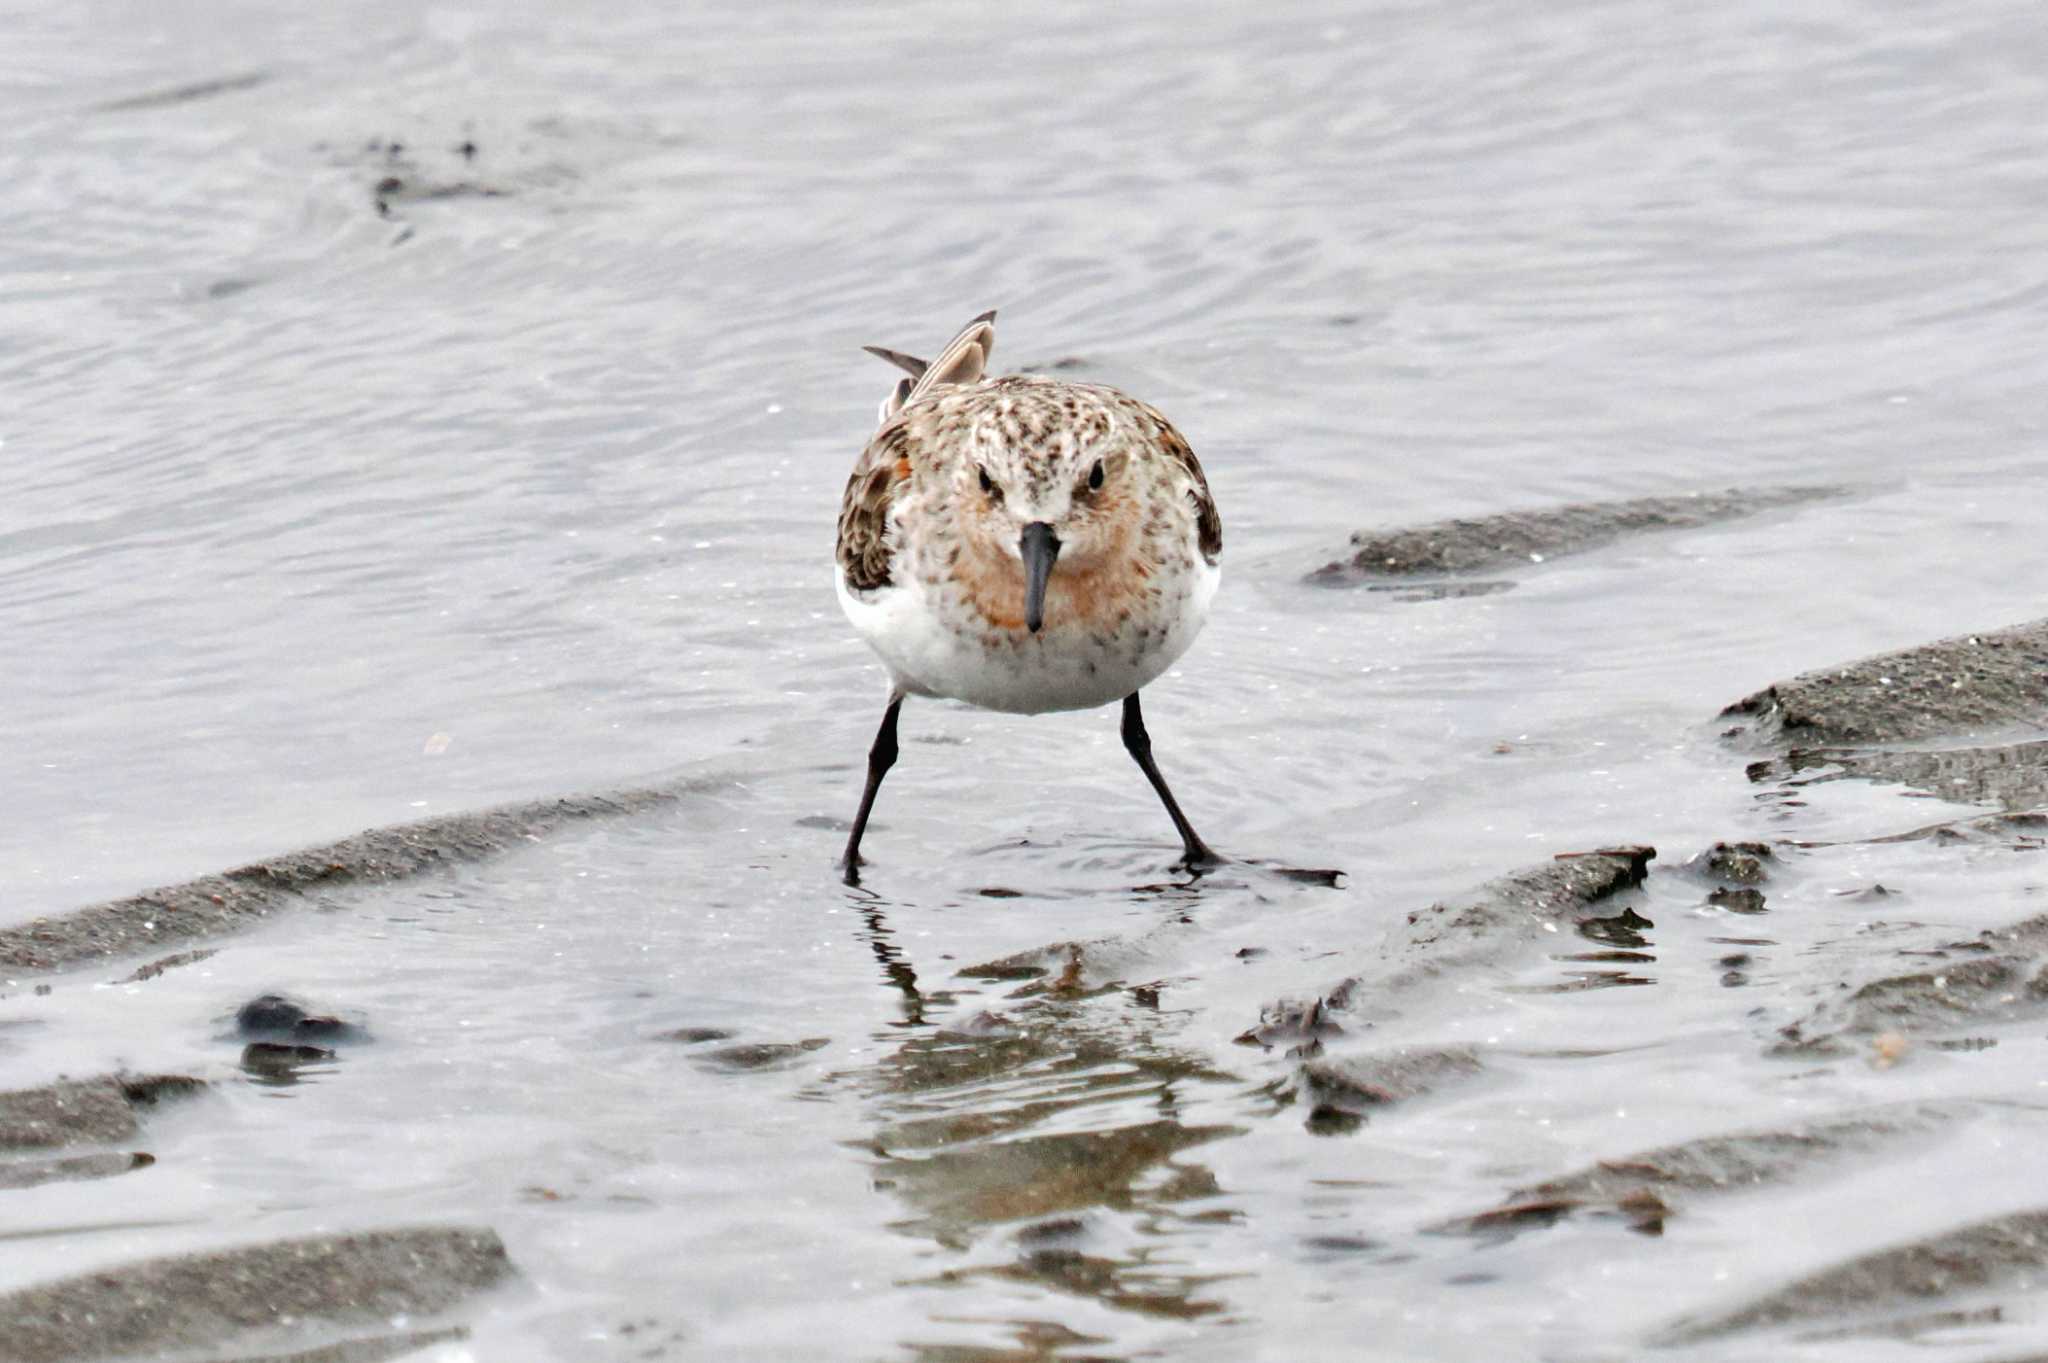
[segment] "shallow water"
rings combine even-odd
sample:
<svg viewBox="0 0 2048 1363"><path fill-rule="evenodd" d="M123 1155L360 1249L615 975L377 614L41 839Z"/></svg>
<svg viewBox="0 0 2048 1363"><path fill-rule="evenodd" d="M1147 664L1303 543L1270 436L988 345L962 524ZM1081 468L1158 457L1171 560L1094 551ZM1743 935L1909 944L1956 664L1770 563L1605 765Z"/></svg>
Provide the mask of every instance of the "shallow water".
<svg viewBox="0 0 2048 1363"><path fill-rule="evenodd" d="M0 751L0 920L9 923L422 813L696 775L712 784L673 813L575 833L505 860L278 923L118 998L88 971L1 1000L0 1085L118 1064L235 1077L224 1017L267 988L361 1013L377 1040L286 1088L235 1084L150 1122L151 1170L3 1195L0 1286L149 1253L350 1225L451 1218L496 1226L530 1284L477 1321L477 1356L620 1357L1298 1357L1376 1339L1390 1356L1491 1358L1509 1337L1556 1358L1628 1357L1659 1322L1868 1247L2039 1198L2036 1116L2004 1109L1939 1148L1679 1221L1656 1243L1592 1220L1482 1250L1417 1229L1596 1156L1883 1099L1906 1071L1759 1060L1824 955L1878 917L1836 889L1895 882L1927 931L1977 931L2041 910L2026 859L1912 845L1817 850L1759 929L1656 877L1637 908L1659 925L1647 985L1544 993L1573 963L1450 987L1403 1035L1500 1048L1493 1079L1333 1140L1272 1099L1278 1059L1231 1044L1270 999L1324 988L1401 913L1553 852L1649 841L1672 863L1721 837L1869 838L1966 811L1850 780L1763 799L1708 723L1718 707L1786 673L2042 613L2046 148L2048 36L2035 9L1619 5L1219 9L1036 7L1026 17L935 6L603 10L7 4L0 296L11 322L0 389ZM1350 872L1337 892L1240 868L1175 888L1171 831L1116 741L1113 712L1026 720L914 703L856 892L831 875L883 681L831 600L829 548L840 488L890 376L859 344L927 350L984 307L1000 307L998 366L1060 362L1158 403L1201 452L1226 520L1225 587L1205 639L1146 699L1159 758L1198 827L1225 852ZM1530 567L1508 592L1425 602L1300 584L1353 530L1574 499L1789 482L1844 485L1843 498ZM1161 995L1023 999L959 969L1055 941L1131 937L1131 982ZM2048 1320L1969 1335L1766 1344L1719 1357L1959 1357L2048 1340ZM1915 1094L2032 1090L2040 1041L2021 1027L1995 1049L1915 1067ZM685 1025L815 1048L742 1069L656 1034ZM1721 984L1727 935L1775 942L1744 990ZM941 1039L983 1011L1012 1015L1016 1046ZM1084 1139L1119 1130L1126 1170Z"/></svg>

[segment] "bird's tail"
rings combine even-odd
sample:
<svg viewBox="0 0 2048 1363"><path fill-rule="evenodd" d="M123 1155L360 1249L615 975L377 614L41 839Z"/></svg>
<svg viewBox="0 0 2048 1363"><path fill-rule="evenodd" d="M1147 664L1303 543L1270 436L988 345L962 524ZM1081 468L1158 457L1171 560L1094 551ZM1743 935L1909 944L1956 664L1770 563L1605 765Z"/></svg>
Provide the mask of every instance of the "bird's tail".
<svg viewBox="0 0 2048 1363"><path fill-rule="evenodd" d="M904 370L909 377L899 379L880 407L880 424L885 424L906 404L941 384L971 384L983 379L993 350L995 310L977 316L951 340L936 361L929 363L907 354L875 346L863 347L870 353Z"/></svg>

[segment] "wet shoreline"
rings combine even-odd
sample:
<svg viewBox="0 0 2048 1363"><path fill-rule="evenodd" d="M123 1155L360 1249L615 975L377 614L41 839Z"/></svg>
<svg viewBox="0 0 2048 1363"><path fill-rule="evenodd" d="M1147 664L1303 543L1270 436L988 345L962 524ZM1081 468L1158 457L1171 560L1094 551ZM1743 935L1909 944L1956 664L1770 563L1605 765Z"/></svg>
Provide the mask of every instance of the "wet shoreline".
<svg viewBox="0 0 2048 1363"><path fill-rule="evenodd" d="M2012 0L1941 12L1544 9L986 11L969 23L911 4L809 11L794 25L743 6L420 10L343 0L337 7L13 14L0 289L14 302L0 543L0 749L0 1316L0 1355L228 1363L866 1359L911 1363L1377 1356L1493 1363L1504 1339L1561 1362L1664 1356L1729 1363L2015 1363L2048 1350L2039 1265L2047 820L2037 196L2044 27ZM1161 770L1226 865L1191 875L1109 712L1014 718L914 699L857 888L834 875L885 681L831 599L830 527L888 378L862 350L995 308L1007 327L997 358L1124 390L1165 412L1198 452L1224 520L1223 585L1201 640L1143 699Z"/></svg>
<svg viewBox="0 0 2048 1363"><path fill-rule="evenodd" d="M1554 989L1627 985L1633 962L1652 962L1653 907L1675 894L1765 915L1818 843L1721 841L1675 863L1635 844L1562 853L1421 909L1324 952L1342 978L1312 997L1275 1000L1238 1040L1259 1062L1272 1103L1324 1139L1356 1138L1413 1106L1499 1081L1483 1049L1435 1040L1428 1018L1474 981L1510 979L1572 940L1582 949L1554 959L1585 964ZM40 975L117 964L187 940L219 943L290 908L315 909L346 888L358 901L600 821L631 821L689 796L682 785L521 804L378 830L187 883L39 920L0 936L11 969ZM1082 1135L1036 1134L1029 1111L998 1121L966 1115L884 1129L876 1153L933 1235L966 1243L973 1225L1021 1220L1025 1281L1094 1275L1088 1291L1131 1306L1139 1289L1124 1269L1083 1252L1085 1222L1059 1218L1136 1198L1163 1211L1214 1186L1181 1156L1246 1128L1159 1122ZM1989 714L2006 723L2033 719L2036 625L1970 636L1803 675L1727 708L1746 721L1717 740L1757 783L1860 779L1911 782L1957 770L1937 752L1846 746L1873 736L1976 742ZM257 1329L276 1285L258 1265L341 1254L321 1275L330 1324L383 1310L394 1285L378 1256L399 1255L412 1307L434 1314L503 1274L504 1247L482 1230L463 1233L444 1285L421 1269L420 1232L371 1233L326 1247L277 1244L128 1265L112 1275L18 1290L6 1308L36 1328L4 1356L41 1361L90 1356L116 1339L198 1348ZM1166 1086L1246 1083L1169 1047L1150 1056L1095 1015L1105 1006L1157 1012L1182 986L1147 973L1204 942L1185 915L1139 936L1067 941L958 969L957 978L1004 994L997 1007L901 1047L861 1083L933 1101L1050 1064L1085 1071L1111 1057ZM1710 1136L1565 1172L1508 1191L1500 1205L1416 1231L1492 1241L1587 1216L1652 1236L1714 1194L1784 1181L1938 1136L1982 1107L1939 1099L1845 1110L1826 1120ZM1765 1055L1886 1065L2048 1013L2048 933L2033 919L1915 954L1903 974L1880 958L1844 965L1844 981L1775 1032ZM1993 1292L2039 1267L2021 1215L1882 1251L1724 1313L1674 1322L1655 1339L1676 1345L1784 1323L1860 1320L1905 1297L1938 1298L1923 1265L1938 1258L1953 1284ZM11 1188L114 1177L155 1165L137 1117L169 1093L190 1098L214 1086L200 1077L111 1075L0 1095L0 1183ZM334 1060L333 1039L363 1045L364 1029L272 998L242 1008L249 1081L290 1084ZM1955 748L1972 765L2003 752L1998 799L2015 813L1913 832L1929 848L1971 835L2037 846L2048 795L2031 741L2011 749ZM725 1028L680 1027L653 1039L682 1044L711 1070L737 1074L806 1064L833 1039L740 1042ZM203 1278L218 1303L158 1322L115 1309L122 1292L141 1300ZM122 982L140 985L212 957L215 944L142 964ZM1570 533L1611 539L1612 526L1572 507L1544 543L1568 550ZM347 1357L384 1358L452 1335L356 1339ZM921 1016L918 976L876 936L877 959ZM1218 872L1253 884L1287 875L1251 865ZM1722 983L1742 983L1755 960L1737 952ZM1757 744L1778 744L1786 756L1753 761ZM1164 1191L1135 1192L1166 1172ZM1937 691L1914 678L1952 679ZM1810 736L1837 746L1798 748Z"/></svg>

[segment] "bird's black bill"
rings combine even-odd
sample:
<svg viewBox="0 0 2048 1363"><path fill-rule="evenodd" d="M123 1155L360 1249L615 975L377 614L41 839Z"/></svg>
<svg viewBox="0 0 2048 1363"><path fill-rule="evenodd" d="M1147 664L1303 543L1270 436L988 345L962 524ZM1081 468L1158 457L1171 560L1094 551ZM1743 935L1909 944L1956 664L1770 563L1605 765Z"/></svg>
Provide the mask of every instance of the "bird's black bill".
<svg viewBox="0 0 2048 1363"><path fill-rule="evenodd" d="M1047 522L1031 522L1024 527L1020 540L1020 550L1026 572L1025 622L1030 633L1038 633L1043 623L1043 606L1048 577L1062 545Z"/></svg>

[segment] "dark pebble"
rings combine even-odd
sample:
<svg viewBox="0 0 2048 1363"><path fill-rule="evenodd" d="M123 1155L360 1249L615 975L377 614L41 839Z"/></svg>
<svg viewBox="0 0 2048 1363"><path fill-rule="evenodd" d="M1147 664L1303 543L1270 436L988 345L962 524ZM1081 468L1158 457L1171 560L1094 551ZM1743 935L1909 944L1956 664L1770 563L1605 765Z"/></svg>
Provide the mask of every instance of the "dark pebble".
<svg viewBox="0 0 2048 1363"><path fill-rule="evenodd" d="M1737 913L1748 914L1757 914L1765 912L1765 896L1759 891L1752 888L1723 888L1714 889L1708 896L1708 903Z"/></svg>

